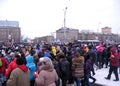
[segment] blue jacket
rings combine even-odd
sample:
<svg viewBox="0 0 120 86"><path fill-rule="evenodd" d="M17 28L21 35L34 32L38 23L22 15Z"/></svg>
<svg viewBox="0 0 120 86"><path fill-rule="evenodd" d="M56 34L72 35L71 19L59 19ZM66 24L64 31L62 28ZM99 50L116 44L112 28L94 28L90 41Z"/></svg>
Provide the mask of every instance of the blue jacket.
<svg viewBox="0 0 120 86"><path fill-rule="evenodd" d="M30 74L30 80L35 80L34 73L36 70L36 66L34 62L34 57L29 55L29 56L26 57L27 64L26 65L28 68L29 66Z"/></svg>
<svg viewBox="0 0 120 86"><path fill-rule="evenodd" d="M51 58L52 57L49 52L45 52L44 57L47 57Z"/></svg>

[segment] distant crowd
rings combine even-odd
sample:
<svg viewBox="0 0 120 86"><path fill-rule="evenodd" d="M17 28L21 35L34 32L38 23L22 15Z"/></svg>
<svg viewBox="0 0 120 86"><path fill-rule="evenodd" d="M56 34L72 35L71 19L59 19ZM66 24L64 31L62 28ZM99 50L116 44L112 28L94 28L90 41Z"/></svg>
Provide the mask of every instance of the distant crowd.
<svg viewBox="0 0 120 86"><path fill-rule="evenodd" d="M75 84L75 86L91 86L95 83L97 79L94 78L95 73L96 74L94 70L94 65L95 67L96 65L97 69L105 68L109 68L108 75L100 77L105 77L105 79L110 80L112 72L113 72L115 76L115 80L113 81L119 81L120 67L120 45L118 44L105 44L101 42L97 45L93 44L79 44L75 43L63 44L49 44L45 43L33 44L26 45L20 44L15 44L11 46L6 46L8 45L2 44L0 47L0 86L67 86L67 84ZM92 79L92 82L90 82L90 79Z"/></svg>

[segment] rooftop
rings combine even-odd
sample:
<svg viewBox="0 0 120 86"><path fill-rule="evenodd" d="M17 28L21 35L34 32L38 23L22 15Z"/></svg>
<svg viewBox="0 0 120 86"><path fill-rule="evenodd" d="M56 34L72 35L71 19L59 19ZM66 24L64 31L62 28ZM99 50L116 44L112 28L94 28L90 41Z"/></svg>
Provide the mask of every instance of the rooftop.
<svg viewBox="0 0 120 86"><path fill-rule="evenodd" d="M0 20L0 26L8 26L15 27L19 27L19 22L17 21L9 21L7 20L3 21L5 20Z"/></svg>

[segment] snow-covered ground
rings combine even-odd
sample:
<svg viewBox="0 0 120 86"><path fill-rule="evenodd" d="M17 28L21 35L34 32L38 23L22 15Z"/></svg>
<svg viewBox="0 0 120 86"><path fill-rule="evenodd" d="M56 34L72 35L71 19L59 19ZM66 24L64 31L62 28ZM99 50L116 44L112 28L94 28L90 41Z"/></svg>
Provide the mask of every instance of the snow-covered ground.
<svg viewBox="0 0 120 86"><path fill-rule="evenodd" d="M96 70L95 68L95 72L96 74L92 77L95 77L97 79L95 83L101 84L107 86L120 86L120 80L118 81L112 81L116 78L115 77L114 73L112 73L111 78L110 80L106 80L105 77L107 77L107 76L109 72L109 68L103 68L101 69ZM119 75L119 80L120 78L120 73Z"/></svg>

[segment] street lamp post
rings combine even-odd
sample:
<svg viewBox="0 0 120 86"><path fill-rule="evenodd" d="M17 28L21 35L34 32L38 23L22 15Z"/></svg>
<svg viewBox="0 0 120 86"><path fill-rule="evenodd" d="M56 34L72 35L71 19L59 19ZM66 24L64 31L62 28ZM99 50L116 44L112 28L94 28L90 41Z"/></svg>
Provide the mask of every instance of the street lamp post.
<svg viewBox="0 0 120 86"><path fill-rule="evenodd" d="M99 33L99 30L101 22L98 23L97 33Z"/></svg>
<svg viewBox="0 0 120 86"><path fill-rule="evenodd" d="M101 22L98 23L97 33L98 41L99 39L99 29Z"/></svg>
<svg viewBox="0 0 120 86"><path fill-rule="evenodd" d="M65 7L64 12L64 42L66 42L66 17L67 7Z"/></svg>

